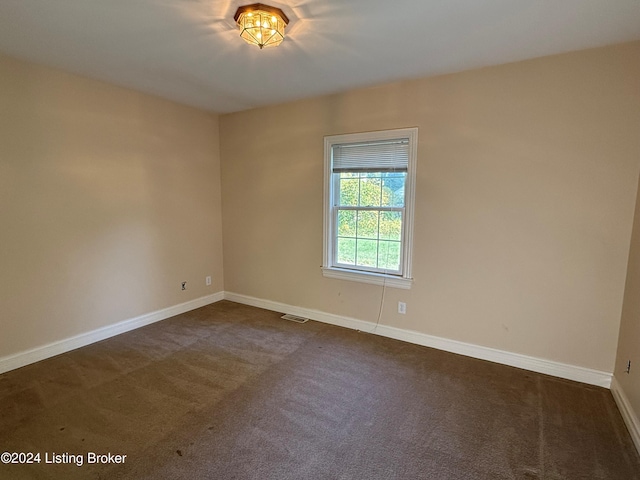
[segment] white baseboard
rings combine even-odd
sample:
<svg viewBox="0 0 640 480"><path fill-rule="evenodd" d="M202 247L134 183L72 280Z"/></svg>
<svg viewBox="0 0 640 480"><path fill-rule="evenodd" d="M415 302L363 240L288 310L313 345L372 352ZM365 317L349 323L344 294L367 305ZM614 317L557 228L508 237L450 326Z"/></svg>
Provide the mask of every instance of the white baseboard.
<svg viewBox="0 0 640 480"><path fill-rule="evenodd" d="M374 323L327 313L320 311L257 298L225 291L224 298L231 301L275 311L297 315L326 323L376 334L416 344L484 360L571 380L607 388L611 386L612 373L610 373L553 361L457 341L413 331L382 325L376 327Z"/></svg>
<svg viewBox="0 0 640 480"><path fill-rule="evenodd" d="M612 374L577 366L466 343L379 324L376 328L374 323L315 310L228 292L219 292L127 320L66 339L0 358L0 373L6 372L135 329L224 299L269 310L292 314L334 325L362 331L480 359L607 388L611 388Z"/></svg>
<svg viewBox="0 0 640 480"><path fill-rule="evenodd" d="M611 385L611 391L614 398L638 452L640 453L640 422L619 382L618 382L614 375Z"/></svg>
<svg viewBox="0 0 640 480"><path fill-rule="evenodd" d="M225 297L222 291L183 303L123 321L72 337L58 341L5 357L0 357L0 374L15 369L100 341L122 333L184 313L221 300Z"/></svg>

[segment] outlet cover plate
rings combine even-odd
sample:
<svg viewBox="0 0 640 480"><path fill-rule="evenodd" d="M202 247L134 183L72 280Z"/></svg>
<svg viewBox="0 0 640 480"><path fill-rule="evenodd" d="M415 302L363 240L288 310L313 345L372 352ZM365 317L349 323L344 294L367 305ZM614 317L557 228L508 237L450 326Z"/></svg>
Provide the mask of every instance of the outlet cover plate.
<svg viewBox="0 0 640 480"><path fill-rule="evenodd" d="M401 314L406 314L406 303L404 302L398 302L398 313Z"/></svg>

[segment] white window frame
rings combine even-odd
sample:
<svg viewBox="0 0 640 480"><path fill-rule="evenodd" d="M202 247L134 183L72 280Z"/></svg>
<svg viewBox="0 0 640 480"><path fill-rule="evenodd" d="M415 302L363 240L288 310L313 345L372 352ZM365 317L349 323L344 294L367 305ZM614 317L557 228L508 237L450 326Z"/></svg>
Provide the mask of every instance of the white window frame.
<svg viewBox="0 0 640 480"><path fill-rule="evenodd" d="M326 136L324 138L324 207L323 236L323 275L326 277L405 289L410 289L413 281L411 273L412 265L414 218L416 171L417 160L418 128L406 128L371 132ZM403 243L402 258L402 275L372 272L334 266L336 230L334 211L336 207L334 204L335 184L332 180L333 170L333 163L332 154L334 145L376 141L383 141L408 138L409 151L408 165L405 183L405 208L402 238Z"/></svg>

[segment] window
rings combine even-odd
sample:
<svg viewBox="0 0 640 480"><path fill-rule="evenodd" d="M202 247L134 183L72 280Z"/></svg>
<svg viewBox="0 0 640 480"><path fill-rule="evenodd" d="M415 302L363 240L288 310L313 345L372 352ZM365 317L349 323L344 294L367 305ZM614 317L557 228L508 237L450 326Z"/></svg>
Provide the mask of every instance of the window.
<svg viewBox="0 0 640 480"><path fill-rule="evenodd" d="M325 201L323 274L328 277L387 285L400 288L411 288L411 256L415 175L417 140L417 128L332 136L325 137Z"/></svg>

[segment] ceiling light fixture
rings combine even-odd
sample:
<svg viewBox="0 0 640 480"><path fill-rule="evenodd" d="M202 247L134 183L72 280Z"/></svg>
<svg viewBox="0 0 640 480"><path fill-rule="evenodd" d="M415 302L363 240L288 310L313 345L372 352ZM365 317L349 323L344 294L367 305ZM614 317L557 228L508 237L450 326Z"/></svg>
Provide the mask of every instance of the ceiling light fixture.
<svg viewBox="0 0 640 480"><path fill-rule="evenodd" d="M278 8L265 5L260 3L248 5L239 7L234 17L240 31L240 35L247 43L257 45L261 50L265 47L276 46L280 44L284 39L284 31L289 22L287 16Z"/></svg>

